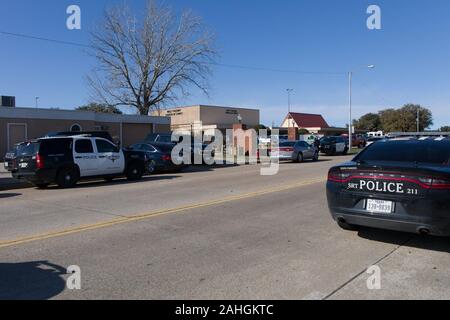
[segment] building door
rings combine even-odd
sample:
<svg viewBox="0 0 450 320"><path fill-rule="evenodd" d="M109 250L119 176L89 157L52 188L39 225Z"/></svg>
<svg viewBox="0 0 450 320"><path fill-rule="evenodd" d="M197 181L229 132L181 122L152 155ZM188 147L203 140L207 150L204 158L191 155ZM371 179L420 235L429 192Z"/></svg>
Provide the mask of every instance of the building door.
<svg viewBox="0 0 450 320"><path fill-rule="evenodd" d="M21 142L25 142L27 139L27 124L12 123L8 123L7 127L8 133L8 151L12 149L14 145Z"/></svg>

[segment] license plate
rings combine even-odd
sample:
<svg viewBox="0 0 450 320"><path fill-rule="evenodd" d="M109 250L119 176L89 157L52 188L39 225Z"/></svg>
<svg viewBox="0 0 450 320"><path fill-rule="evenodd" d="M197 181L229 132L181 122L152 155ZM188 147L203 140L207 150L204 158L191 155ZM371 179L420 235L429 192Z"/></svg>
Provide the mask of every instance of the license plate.
<svg viewBox="0 0 450 320"><path fill-rule="evenodd" d="M5 168L8 168L9 167L9 163L7 162L5 162L4 165Z"/></svg>
<svg viewBox="0 0 450 320"><path fill-rule="evenodd" d="M380 213L389 214L393 213L394 209L394 203L391 201L378 200L372 199L368 199L366 205L366 210L373 213Z"/></svg>
<svg viewBox="0 0 450 320"><path fill-rule="evenodd" d="M20 163L19 166L21 168L27 168L28 167L28 163Z"/></svg>

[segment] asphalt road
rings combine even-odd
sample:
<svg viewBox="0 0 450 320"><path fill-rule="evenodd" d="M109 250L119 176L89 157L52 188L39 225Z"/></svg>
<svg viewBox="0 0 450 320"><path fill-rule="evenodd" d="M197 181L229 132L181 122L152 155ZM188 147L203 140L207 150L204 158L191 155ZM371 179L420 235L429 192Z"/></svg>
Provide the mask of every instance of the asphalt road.
<svg viewBox="0 0 450 320"><path fill-rule="evenodd" d="M47 190L23 189L0 193L0 299L236 299L387 299L450 298L450 240L369 229L351 233L338 228L328 213L324 191L327 168L349 158L345 157L324 158L318 163L282 164L277 176L260 176L260 166L236 166L217 168L197 168L178 174L155 175L135 184L119 181L111 183L97 182L84 183L73 190L52 189ZM74 264L81 268L81 290L66 289L66 268ZM381 269L381 290L368 290L366 282L369 277L365 270L375 264Z"/></svg>

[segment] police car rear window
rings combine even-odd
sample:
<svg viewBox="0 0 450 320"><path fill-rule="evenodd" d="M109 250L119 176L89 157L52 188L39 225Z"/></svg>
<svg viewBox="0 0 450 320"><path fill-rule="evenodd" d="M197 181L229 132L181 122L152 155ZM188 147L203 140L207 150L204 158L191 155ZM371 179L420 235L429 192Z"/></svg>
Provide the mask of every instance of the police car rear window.
<svg viewBox="0 0 450 320"><path fill-rule="evenodd" d="M450 141L422 141L411 140L407 141L381 141L372 145L358 155L355 160L360 161L375 161L398 162L414 162L441 165L450 165Z"/></svg>
<svg viewBox="0 0 450 320"><path fill-rule="evenodd" d="M17 156L31 155L35 155L36 154L39 147L39 143L34 142L30 142L30 143L21 144L17 146L15 152Z"/></svg>

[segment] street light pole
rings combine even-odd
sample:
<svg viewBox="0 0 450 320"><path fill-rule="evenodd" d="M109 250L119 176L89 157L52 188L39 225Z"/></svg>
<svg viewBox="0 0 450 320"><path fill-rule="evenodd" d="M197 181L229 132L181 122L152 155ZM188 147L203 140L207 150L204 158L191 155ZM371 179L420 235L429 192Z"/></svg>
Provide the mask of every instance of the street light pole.
<svg viewBox="0 0 450 320"><path fill-rule="evenodd" d="M417 124L417 133L421 132L420 131L420 110L421 109L417 108L417 116L416 120Z"/></svg>
<svg viewBox="0 0 450 320"><path fill-rule="evenodd" d="M294 90L292 89L286 89L286 90L288 94L288 113L292 112L291 111L291 92Z"/></svg>
<svg viewBox="0 0 450 320"><path fill-rule="evenodd" d="M348 75L349 97L349 126L348 130L349 138L349 150L351 151L353 146L352 145L353 126L352 111L352 86L353 72L349 70ZM367 66L368 69L372 69L376 66L372 64Z"/></svg>
<svg viewBox="0 0 450 320"><path fill-rule="evenodd" d="M351 152L352 148L352 133L353 135L352 126L352 82L353 72L349 72L348 74L349 88L349 131L348 129L349 135L349 149Z"/></svg>
<svg viewBox="0 0 450 320"><path fill-rule="evenodd" d="M291 91L292 93L293 89L286 89L286 90L288 94L288 120L289 122L291 110ZM290 124L288 123L288 127L290 127Z"/></svg>

